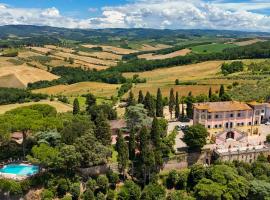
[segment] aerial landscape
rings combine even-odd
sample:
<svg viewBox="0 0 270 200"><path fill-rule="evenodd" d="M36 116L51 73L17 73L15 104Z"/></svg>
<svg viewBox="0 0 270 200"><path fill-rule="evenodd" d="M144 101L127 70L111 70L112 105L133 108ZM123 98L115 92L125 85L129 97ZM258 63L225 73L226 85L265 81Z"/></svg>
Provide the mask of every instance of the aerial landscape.
<svg viewBox="0 0 270 200"><path fill-rule="evenodd" d="M266 0L149 0L107 0L103 1L71 0L26 0L0 0L0 200L270 200L270 3Z"/></svg>

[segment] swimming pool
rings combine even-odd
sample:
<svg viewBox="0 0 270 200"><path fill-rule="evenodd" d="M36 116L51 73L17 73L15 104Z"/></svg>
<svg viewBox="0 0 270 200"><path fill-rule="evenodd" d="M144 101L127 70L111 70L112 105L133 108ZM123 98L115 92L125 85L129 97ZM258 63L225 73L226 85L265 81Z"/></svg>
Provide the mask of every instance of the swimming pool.
<svg viewBox="0 0 270 200"><path fill-rule="evenodd" d="M6 174L11 174L21 176L30 176L35 174L39 172L38 166L31 165L19 164L7 164L9 165L5 165L1 170L0 168L0 175L1 173Z"/></svg>

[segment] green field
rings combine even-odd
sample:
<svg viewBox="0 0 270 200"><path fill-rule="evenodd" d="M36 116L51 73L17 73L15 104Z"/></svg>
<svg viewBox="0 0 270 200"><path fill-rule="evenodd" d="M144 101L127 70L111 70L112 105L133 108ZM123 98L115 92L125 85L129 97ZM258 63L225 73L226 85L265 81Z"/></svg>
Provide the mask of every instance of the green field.
<svg viewBox="0 0 270 200"><path fill-rule="evenodd" d="M237 47L237 45L233 44L225 44L215 43L213 44L201 45L193 47L192 46L192 51L196 53L210 53L221 52L225 49L228 48Z"/></svg>

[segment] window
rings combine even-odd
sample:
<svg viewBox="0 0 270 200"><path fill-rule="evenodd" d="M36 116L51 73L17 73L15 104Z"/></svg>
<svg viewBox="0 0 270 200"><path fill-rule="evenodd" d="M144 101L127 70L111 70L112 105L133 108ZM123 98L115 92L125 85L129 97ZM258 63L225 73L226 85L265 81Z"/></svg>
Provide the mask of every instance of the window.
<svg viewBox="0 0 270 200"><path fill-rule="evenodd" d="M260 110L256 110L255 115L260 115Z"/></svg>
<svg viewBox="0 0 270 200"><path fill-rule="evenodd" d="M210 115L208 115L208 119L211 119L212 116Z"/></svg>
<svg viewBox="0 0 270 200"><path fill-rule="evenodd" d="M201 115L201 119L205 119L205 115Z"/></svg>
<svg viewBox="0 0 270 200"><path fill-rule="evenodd" d="M255 125L259 124L258 123L257 119L255 122Z"/></svg>
<svg viewBox="0 0 270 200"><path fill-rule="evenodd" d="M242 122L241 125L244 126L244 122Z"/></svg>
<svg viewBox="0 0 270 200"><path fill-rule="evenodd" d="M211 129L211 125L208 125L208 129Z"/></svg>
<svg viewBox="0 0 270 200"><path fill-rule="evenodd" d="M247 122L249 123L247 124L251 126L253 124L251 122Z"/></svg>
<svg viewBox="0 0 270 200"><path fill-rule="evenodd" d="M215 115L216 120L218 117L219 119L219 115Z"/></svg>
<svg viewBox="0 0 270 200"><path fill-rule="evenodd" d="M261 109L261 113L264 113L266 111L262 110Z"/></svg>
<svg viewBox="0 0 270 200"><path fill-rule="evenodd" d="M218 125L213 126L216 128L218 128Z"/></svg>
<svg viewBox="0 0 270 200"><path fill-rule="evenodd" d="M220 123L219 128L222 128L222 124L221 125Z"/></svg>
<svg viewBox="0 0 270 200"><path fill-rule="evenodd" d="M234 114L230 114L231 119L233 116L234 118Z"/></svg>
<svg viewBox="0 0 270 200"><path fill-rule="evenodd" d="M241 113L238 113L237 116L240 117L241 117Z"/></svg>

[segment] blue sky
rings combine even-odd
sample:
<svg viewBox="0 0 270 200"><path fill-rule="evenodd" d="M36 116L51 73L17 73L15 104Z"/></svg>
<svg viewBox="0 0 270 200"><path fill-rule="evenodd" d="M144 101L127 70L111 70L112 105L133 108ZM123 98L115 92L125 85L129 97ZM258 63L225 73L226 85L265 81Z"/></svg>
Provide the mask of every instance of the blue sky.
<svg viewBox="0 0 270 200"><path fill-rule="evenodd" d="M168 28L172 29L191 28L240 30L261 31L270 31L270 0L0 0L0 25L18 24L48 25L52 26L72 28L130 28L134 27L151 28Z"/></svg>

